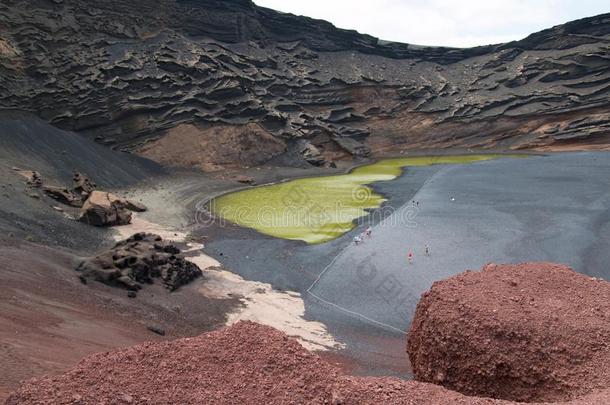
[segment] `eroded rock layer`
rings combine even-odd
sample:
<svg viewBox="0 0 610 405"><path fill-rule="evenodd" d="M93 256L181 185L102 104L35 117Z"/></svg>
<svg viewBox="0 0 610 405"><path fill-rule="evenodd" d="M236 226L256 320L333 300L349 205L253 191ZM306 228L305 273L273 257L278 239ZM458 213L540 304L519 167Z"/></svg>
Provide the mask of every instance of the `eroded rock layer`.
<svg viewBox="0 0 610 405"><path fill-rule="evenodd" d="M174 143L158 145L162 136L191 133L195 147L186 164L210 168L222 165L255 163L288 150L296 139L310 143L327 159L421 147L504 147L523 148L606 147L610 144L609 81L610 14L567 23L511 43L466 49L436 48L385 42L356 32L337 29L328 23L257 7L251 1L177 0L144 1L10 0L0 3L0 107L33 111L57 126L77 131L112 147L140 151L158 160L166 151L172 164L181 149L173 150ZM267 138L275 137L267 152L236 153L231 146L235 139ZM211 136L218 145L203 159Z"/></svg>

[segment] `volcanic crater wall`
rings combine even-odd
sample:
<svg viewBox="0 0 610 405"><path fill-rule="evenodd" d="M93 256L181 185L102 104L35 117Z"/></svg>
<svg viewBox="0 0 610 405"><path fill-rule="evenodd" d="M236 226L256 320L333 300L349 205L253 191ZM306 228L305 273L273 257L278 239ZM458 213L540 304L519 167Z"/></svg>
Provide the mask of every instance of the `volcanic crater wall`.
<svg viewBox="0 0 610 405"><path fill-rule="evenodd" d="M359 156L408 148L468 147L537 148L588 145L606 147L610 144L609 81L610 14L605 14L555 27L511 43L464 49L429 47L383 42L370 36L336 28L329 23L258 7L249 1L177 0L144 1L8 0L0 3L0 108L32 111L60 128L74 130L114 148L137 151L154 149L155 142L182 124L195 125L194 143L203 156L211 136L221 138L227 124L250 139L254 122L264 138L276 137L281 148L272 148L270 157L255 149L245 160L259 162L289 149L297 140L311 145L317 156L310 161L317 163L351 154ZM216 159L225 165L233 163L235 152ZM195 158L189 165L206 166Z"/></svg>

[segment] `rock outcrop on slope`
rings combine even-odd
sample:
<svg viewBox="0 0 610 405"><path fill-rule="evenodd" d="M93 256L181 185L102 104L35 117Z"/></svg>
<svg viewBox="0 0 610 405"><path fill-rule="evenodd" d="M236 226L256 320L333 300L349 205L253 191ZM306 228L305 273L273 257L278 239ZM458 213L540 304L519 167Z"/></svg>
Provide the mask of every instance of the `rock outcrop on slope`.
<svg viewBox="0 0 610 405"><path fill-rule="evenodd" d="M132 222L132 213L127 207L125 201L112 193L98 191L94 191L84 203L82 206L79 221L86 223L90 225L100 227L107 226L126 225Z"/></svg>
<svg viewBox="0 0 610 405"><path fill-rule="evenodd" d="M351 31L337 29L328 23L262 8L247 0L162 0L151 3L146 1L12 0L0 3L0 107L32 111L61 128L73 130L112 147L136 151L169 164L181 163L213 170L223 166L257 164L290 149L295 141L309 143L325 157L311 161L316 164L351 155L362 156L407 148L438 147L500 147L527 148L608 147L610 140L609 86L610 68L607 45L610 38L610 14L570 22L510 43L465 49L458 49L390 43ZM238 148L242 138L255 146L262 142L265 147ZM186 164L176 159L186 149L189 153ZM177 142L163 142L164 137L181 140Z"/></svg>
<svg viewBox="0 0 610 405"><path fill-rule="evenodd" d="M15 172L26 179L26 184L34 188L42 189L45 194L51 198L63 204L75 207L82 207L84 202L95 189L96 187L95 183L91 182L87 176L76 171L73 172L73 188L69 189L68 187L49 184L46 182L38 171L20 169L19 167L12 167Z"/></svg>
<svg viewBox="0 0 610 405"><path fill-rule="evenodd" d="M119 286L134 292L140 290L144 285L153 283L155 279L160 279L166 288L173 291L202 275L201 269L195 264L185 259L179 248L165 241L159 235L144 233L136 233L130 237L117 243L114 247L80 263L76 270L80 273L79 278L85 283L89 280L94 280L110 285Z"/></svg>
<svg viewBox="0 0 610 405"><path fill-rule="evenodd" d="M120 225L125 225L131 223L132 217L131 211L139 212L146 211L146 207L140 203L121 198L112 193L95 190L91 192L86 200L82 204L79 221L95 226L102 227Z"/></svg>
<svg viewBox="0 0 610 405"><path fill-rule="evenodd" d="M418 380L436 383L465 394L523 401L559 401L572 399L610 386L610 300L610 283L577 273L565 266L547 263L531 263L516 265L487 265L479 272L466 272L447 280L436 282L420 301L409 334L407 347L414 374Z"/></svg>
<svg viewBox="0 0 610 405"><path fill-rule="evenodd" d="M147 343L117 351L97 354L86 358L65 374L32 379L26 382L7 399L7 405L60 403L165 404L233 404L237 403L258 404L375 404L386 403L412 405L510 405L516 402L485 398L468 397L433 384L402 380L395 378L352 377L343 375L339 369L304 349L297 341L270 327L246 321L241 321L228 328L194 337L159 343ZM598 405L610 401L610 389L593 393L564 405Z"/></svg>
<svg viewBox="0 0 610 405"><path fill-rule="evenodd" d="M45 194L56 201L69 206L80 208L79 221L95 226L102 227L120 225L125 225L131 223L132 217L131 211L142 212L148 210L144 204L119 197L113 193L96 190L96 185L87 176L76 171L73 172L73 186L71 190L67 187L47 184L38 171L24 170L17 167L13 167L17 174L25 178L27 183L30 187L42 189ZM62 207L57 207L58 211L63 211Z"/></svg>

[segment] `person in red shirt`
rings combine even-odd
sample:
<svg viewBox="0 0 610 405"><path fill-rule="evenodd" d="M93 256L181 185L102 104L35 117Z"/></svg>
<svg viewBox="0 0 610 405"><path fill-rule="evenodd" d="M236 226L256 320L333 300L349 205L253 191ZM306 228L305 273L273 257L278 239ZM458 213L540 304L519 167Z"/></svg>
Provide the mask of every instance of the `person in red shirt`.
<svg viewBox="0 0 610 405"><path fill-rule="evenodd" d="M408 254L408 260L409 264L412 264L413 262L413 254L414 253L410 252Z"/></svg>

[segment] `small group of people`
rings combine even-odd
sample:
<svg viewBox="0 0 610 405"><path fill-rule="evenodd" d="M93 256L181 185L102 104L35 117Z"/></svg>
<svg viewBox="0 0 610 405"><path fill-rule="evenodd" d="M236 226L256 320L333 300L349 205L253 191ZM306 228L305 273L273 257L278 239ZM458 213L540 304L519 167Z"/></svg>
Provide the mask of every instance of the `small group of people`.
<svg viewBox="0 0 610 405"><path fill-rule="evenodd" d="M365 231L355 236L354 237L354 241L355 245L359 245L364 243L365 238L372 239L372 229L369 225L365 230ZM409 251L407 257L409 265L414 263L414 255L412 251ZM430 249L429 244L426 243L424 246L424 256L430 256ZM413 201L417 204L418 202Z"/></svg>
<svg viewBox="0 0 610 405"><path fill-rule="evenodd" d="M369 226L368 226L365 231L360 234L355 236L354 239L354 243L357 245L363 243L365 238L369 238L368 239L372 238L372 228Z"/></svg>
<svg viewBox="0 0 610 405"><path fill-rule="evenodd" d="M409 265L410 264L413 264L414 258L413 252L409 251L407 256ZM426 256L430 256L430 249L428 244L426 243L424 247L424 255Z"/></svg>
<svg viewBox="0 0 610 405"><path fill-rule="evenodd" d="M372 229L369 225L365 230L365 231L355 236L354 237L354 244L357 245L364 243L365 238L372 239ZM409 264L413 264L414 260L414 255L412 251L409 251L407 256ZM430 248L427 242L424 246L424 256L430 256Z"/></svg>

